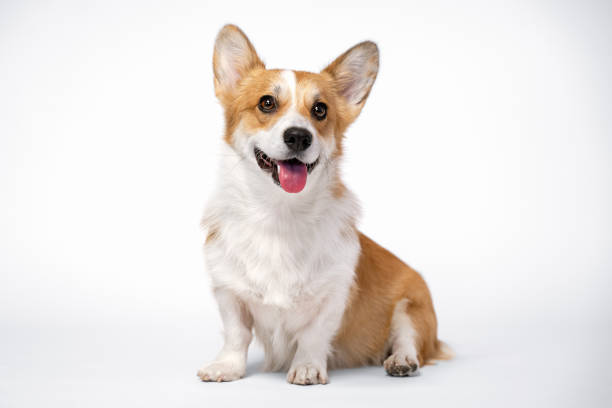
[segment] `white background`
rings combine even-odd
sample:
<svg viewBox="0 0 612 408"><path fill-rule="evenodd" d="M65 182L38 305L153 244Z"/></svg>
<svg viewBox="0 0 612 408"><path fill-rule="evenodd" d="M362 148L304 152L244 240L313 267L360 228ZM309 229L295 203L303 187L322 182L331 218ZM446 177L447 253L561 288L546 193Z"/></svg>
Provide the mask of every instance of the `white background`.
<svg viewBox="0 0 612 408"><path fill-rule="evenodd" d="M195 407L243 405L290 406L509 406L609 406L612 396L612 311L610 298L612 263L612 5L605 1L366 2L166 1L35 2L4 0L0 10L0 407ZM361 199L365 213L360 228L423 273L431 288L439 318L440 336L457 351L455 360L424 368L418 378L389 378L380 367L333 371L328 386L299 387L286 384L282 373L260 373L261 349L253 346L246 379L230 384L204 384L195 375L198 366L214 357L221 345L221 326L203 265L199 219L216 177L222 131L222 111L213 94L211 60L214 37L224 23L241 25L269 67L319 70L351 45L368 38L377 42L382 53L380 74L360 119L348 130L344 172L347 183Z"/></svg>

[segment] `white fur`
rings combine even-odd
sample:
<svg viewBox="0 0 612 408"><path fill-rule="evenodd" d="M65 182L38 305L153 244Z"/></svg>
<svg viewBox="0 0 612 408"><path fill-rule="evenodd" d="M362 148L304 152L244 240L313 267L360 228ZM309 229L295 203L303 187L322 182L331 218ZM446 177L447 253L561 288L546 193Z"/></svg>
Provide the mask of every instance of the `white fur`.
<svg viewBox="0 0 612 408"><path fill-rule="evenodd" d="M417 333L410 317L407 312L407 307L409 307L409 303L408 299L403 299L396 304L392 318L390 335L391 351L391 355L385 360L384 365L388 372L392 366L399 366L406 367L412 365L417 368L413 370L405 370L402 375L413 376L418 375L418 357L416 345L417 339Z"/></svg>
<svg viewBox="0 0 612 408"><path fill-rule="evenodd" d="M244 374L246 369L246 359L248 347L252 338L252 333L250 329L252 325L252 319L249 312L245 307L230 291L223 288L217 288L215 291L215 296L218 303L221 315L224 325L224 346L214 362L203 367L198 371L198 375L204 380L209 381L230 381L241 378Z"/></svg>
<svg viewBox="0 0 612 408"><path fill-rule="evenodd" d="M297 98L297 84L296 77L294 72L290 70L282 70L281 75L284 80L286 86L291 96L291 103L292 107L295 107Z"/></svg>
<svg viewBox="0 0 612 408"><path fill-rule="evenodd" d="M225 380L238 378L244 374L246 354L252 327L264 347L266 355L265 368L269 370L288 369L288 381L302 384L327 382L327 363L332 338L340 326L360 251L358 236L354 226L359 213L359 207L353 195L348 191L338 198L332 194L338 175L338 163L331 158L335 143L324 143L308 120L295 110L295 75L291 70L282 73L282 91L292 93L292 106L273 128L253 135L246 134L240 125L234 135L234 148L225 145L218 187L207 207L203 223L214 234L205 247L206 263L219 304L225 328L225 345L217 360L200 370L200 377L209 380ZM309 163L319 159L319 163L308 176L306 187L298 194L289 194L273 183L270 175L258 168L252 149L256 145L272 158L282 158L288 154L282 140L283 130L291 126L304 126L313 133L313 142L300 159Z"/></svg>

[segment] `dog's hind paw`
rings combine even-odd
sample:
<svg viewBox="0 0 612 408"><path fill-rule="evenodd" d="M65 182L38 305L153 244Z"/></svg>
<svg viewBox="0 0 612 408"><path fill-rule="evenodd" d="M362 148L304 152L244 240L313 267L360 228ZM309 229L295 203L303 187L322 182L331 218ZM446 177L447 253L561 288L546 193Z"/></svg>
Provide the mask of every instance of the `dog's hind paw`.
<svg viewBox="0 0 612 408"><path fill-rule="evenodd" d="M402 353L394 353L387 358L384 362L383 365L387 373L391 376L403 377L406 376L419 376L419 365L417 360L406 355Z"/></svg>

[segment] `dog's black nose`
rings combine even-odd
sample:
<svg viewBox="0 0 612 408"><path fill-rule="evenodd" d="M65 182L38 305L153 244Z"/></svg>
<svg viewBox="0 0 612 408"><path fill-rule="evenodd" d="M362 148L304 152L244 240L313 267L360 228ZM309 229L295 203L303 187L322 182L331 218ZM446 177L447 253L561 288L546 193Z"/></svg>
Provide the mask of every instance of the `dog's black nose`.
<svg viewBox="0 0 612 408"><path fill-rule="evenodd" d="M284 142L292 151L296 152L300 152L305 150L311 145L312 141L312 134L307 129L298 127L292 127L285 130L284 135Z"/></svg>

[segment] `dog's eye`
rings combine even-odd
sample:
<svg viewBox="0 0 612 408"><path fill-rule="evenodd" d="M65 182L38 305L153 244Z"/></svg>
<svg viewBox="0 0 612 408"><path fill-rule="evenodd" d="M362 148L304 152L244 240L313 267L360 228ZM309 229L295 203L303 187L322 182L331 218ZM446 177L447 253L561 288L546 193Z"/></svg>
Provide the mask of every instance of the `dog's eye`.
<svg viewBox="0 0 612 408"><path fill-rule="evenodd" d="M273 96L269 95L265 95L261 97L259 102L258 107L261 111L265 113L269 113L273 112L276 108L276 102Z"/></svg>
<svg viewBox="0 0 612 408"><path fill-rule="evenodd" d="M313 106L311 112L314 117L318 120L322 120L326 118L327 112L327 107L325 103L320 102L316 102Z"/></svg>

